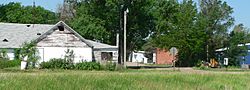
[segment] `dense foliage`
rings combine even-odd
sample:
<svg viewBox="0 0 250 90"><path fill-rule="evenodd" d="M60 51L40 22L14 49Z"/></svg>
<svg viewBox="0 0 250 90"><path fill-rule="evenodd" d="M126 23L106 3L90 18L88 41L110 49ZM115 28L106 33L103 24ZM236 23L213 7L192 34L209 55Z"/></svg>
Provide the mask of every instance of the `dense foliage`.
<svg viewBox="0 0 250 90"><path fill-rule="evenodd" d="M9 58L7 54L7 50L5 49L0 49L0 60L8 60Z"/></svg>
<svg viewBox="0 0 250 90"><path fill-rule="evenodd" d="M250 41L249 37L250 39L249 29L246 28L242 25L244 24L238 24L240 25L236 25L233 30L229 35L228 37L229 37L228 41L226 42L227 44L226 48L228 49L225 51L225 55L224 56L229 58L229 65L235 66L239 66L242 61L244 61L248 51L248 46L245 45L245 44L250 42Z"/></svg>
<svg viewBox="0 0 250 90"><path fill-rule="evenodd" d="M233 26L234 22L234 18L232 17L233 9L232 7L228 5L225 1L219 0L201 0L200 8L200 12L199 14L206 23L202 26L206 28L204 30L206 33L206 47L208 51L208 58L215 58L215 50L219 48L225 47L226 45L225 41L227 41L227 39L229 28Z"/></svg>
<svg viewBox="0 0 250 90"><path fill-rule="evenodd" d="M32 42L26 42L22 44L23 45L19 47L21 48L15 49L15 59L20 60L27 62L28 62L27 66L25 67L27 68L29 67L34 68L37 63L37 62L40 58L38 50L36 47L36 45L34 41L30 41Z"/></svg>
<svg viewBox="0 0 250 90"><path fill-rule="evenodd" d="M40 68L45 69L74 69L74 67L73 63L70 62L64 59L51 59L51 60L47 62L43 62L40 64Z"/></svg>
<svg viewBox="0 0 250 90"><path fill-rule="evenodd" d="M4 60L0 59L0 69L2 69L12 67L20 66L21 62L21 60Z"/></svg>
<svg viewBox="0 0 250 90"><path fill-rule="evenodd" d="M22 6L21 3L19 3L9 2L11 3L0 5L0 22L20 23L24 23L43 24L55 24L58 20L56 14L54 12L47 10L40 6L34 6L36 7L30 6Z"/></svg>
<svg viewBox="0 0 250 90"><path fill-rule="evenodd" d="M81 62L83 63L78 63L75 65L75 69L80 70L100 70L101 68L101 67L100 63L92 62Z"/></svg>
<svg viewBox="0 0 250 90"><path fill-rule="evenodd" d="M205 42L205 33L202 29L201 25L203 22L199 21L201 20L196 17L198 17L198 13L195 5L193 1L187 0L184 1L180 3L177 2L179 1L171 0L169 1L161 0L154 4L156 4L155 13L156 21L155 19L156 27L156 32L155 32L152 40L154 45L157 47L166 49L170 49L171 47L175 47L179 49L178 57L179 61L178 65L189 66L193 66L200 59L204 59L204 50L203 46L205 45L204 40Z"/></svg>
<svg viewBox="0 0 250 90"><path fill-rule="evenodd" d="M145 42L147 40L145 40L154 29L154 24L152 21L153 17L149 10L151 7L151 0L131 0L131 3L126 0L103 0L99 1L95 0L86 0L88 1L84 1L78 2L78 5L76 9L76 14L75 18L72 19L74 20L69 21L71 26L79 33L84 37L90 39L110 44L115 45L116 41L116 33L120 33L121 40L120 38L121 43L123 41L122 36L123 38L123 20L124 10L129 9L127 24L127 45L128 51L132 51L136 49L141 49L141 47Z"/></svg>
<svg viewBox="0 0 250 90"><path fill-rule="evenodd" d="M7 52L7 49L0 49L0 69L2 69L12 67L20 66L21 62L22 61L18 59L10 60L7 54L8 50Z"/></svg>
<svg viewBox="0 0 250 90"><path fill-rule="evenodd" d="M116 63L109 62L105 64L101 64L97 62L85 62L85 61L78 63L75 64L65 59L51 59L51 60L47 62L43 62L40 64L40 68L43 69L67 69L82 70L107 70L112 71L116 70Z"/></svg>
<svg viewBox="0 0 250 90"><path fill-rule="evenodd" d="M193 66L200 61L204 61L209 62L209 60L213 58L217 59L216 54L216 49L227 47L232 40L229 39L234 36L229 36L229 28L234 24L234 18L230 15L233 13L233 9L224 1L220 0L201 0L197 9L196 3L192 0L184 0L180 2L176 0L168 0L170 1L162 0L158 0L155 4L155 12L154 16L156 17L155 21L156 25L156 31L152 37L152 42L151 42L154 46L166 49L170 49L172 47L176 47L179 49L178 56L178 65L183 66ZM241 54L234 54L234 57L239 57ZM240 63L233 60L229 59L235 63ZM235 42L234 46L235 45L239 44L239 42ZM231 41L228 44L227 41ZM242 37L245 38L247 37ZM240 38L235 38L238 39Z"/></svg>

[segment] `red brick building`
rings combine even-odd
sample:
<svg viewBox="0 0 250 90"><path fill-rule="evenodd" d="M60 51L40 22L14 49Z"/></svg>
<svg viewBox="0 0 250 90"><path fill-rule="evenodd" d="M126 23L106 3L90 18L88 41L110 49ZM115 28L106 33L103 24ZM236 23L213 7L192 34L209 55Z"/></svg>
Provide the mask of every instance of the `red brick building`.
<svg viewBox="0 0 250 90"><path fill-rule="evenodd" d="M156 64L172 64L173 61L176 57L170 54L170 52L162 49L157 48L156 51Z"/></svg>

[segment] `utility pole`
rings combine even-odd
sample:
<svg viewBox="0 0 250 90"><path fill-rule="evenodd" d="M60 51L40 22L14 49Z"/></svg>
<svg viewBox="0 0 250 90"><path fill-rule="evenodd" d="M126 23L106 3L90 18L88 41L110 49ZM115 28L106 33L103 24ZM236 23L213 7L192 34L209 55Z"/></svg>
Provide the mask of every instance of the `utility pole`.
<svg viewBox="0 0 250 90"><path fill-rule="evenodd" d="M124 56L123 63L125 67L126 65L126 31L127 17L127 13L129 13L128 7L125 12L124 10Z"/></svg>
<svg viewBox="0 0 250 90"><path fill-rule="evenodd" d="M122 41L123 37L122 39L123 24L123 6L124 5L120 4L119 3L120 7L118 7L119 13L119 20L120 26L119 24L120 28L119 26L120 29L116 32L119 34L119 42L118 45L119 43L118 48L118 64L122 65L123 63L122 64L123 60L123 43L122 45L123 39Z"/></svg>

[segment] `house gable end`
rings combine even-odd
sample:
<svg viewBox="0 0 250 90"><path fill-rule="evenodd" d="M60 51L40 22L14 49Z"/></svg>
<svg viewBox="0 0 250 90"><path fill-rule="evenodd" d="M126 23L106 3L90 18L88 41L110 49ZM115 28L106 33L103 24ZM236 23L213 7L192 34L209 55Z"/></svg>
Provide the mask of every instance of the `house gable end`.
<svg viewBox="0 0 250 90"><path fill-rule="evenodd" d="M59 22L52 28L51 29L36 40L38 48L39 47L92 47L88 42L87 43L83 37L82 37L76 32L66 24L62 21Z"/></svg>

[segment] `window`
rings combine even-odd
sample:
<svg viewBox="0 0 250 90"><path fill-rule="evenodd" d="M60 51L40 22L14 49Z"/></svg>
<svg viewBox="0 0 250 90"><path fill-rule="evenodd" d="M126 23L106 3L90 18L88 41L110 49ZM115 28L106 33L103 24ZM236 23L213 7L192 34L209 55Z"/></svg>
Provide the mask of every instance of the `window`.
<svg viewBox="0 0 250 90"><path fill-rule="evenodd" d="M58 26L59 31L64 31L64 26Z"/></svg>
<svg viewBox="0 0 250 90"><path fill-rule="evenodd" d="M104 61L112 60L112 56L113 58L112 53L113 52L101 52L101 60L106 60Z"/></svg>

